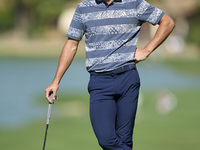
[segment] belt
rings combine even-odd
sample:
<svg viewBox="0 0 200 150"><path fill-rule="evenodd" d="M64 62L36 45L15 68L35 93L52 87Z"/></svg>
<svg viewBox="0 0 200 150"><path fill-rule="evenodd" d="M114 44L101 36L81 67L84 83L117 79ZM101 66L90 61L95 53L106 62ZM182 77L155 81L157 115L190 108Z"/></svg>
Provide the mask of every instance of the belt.
<svg viewBox="0 0 200 150"><path fill-rule="evenodd" d="M91 75L117 75L125 72L131 70L135 68L135 64L131 64L129 65L123 66L111 71L101 72L90 72Z"/></svg>

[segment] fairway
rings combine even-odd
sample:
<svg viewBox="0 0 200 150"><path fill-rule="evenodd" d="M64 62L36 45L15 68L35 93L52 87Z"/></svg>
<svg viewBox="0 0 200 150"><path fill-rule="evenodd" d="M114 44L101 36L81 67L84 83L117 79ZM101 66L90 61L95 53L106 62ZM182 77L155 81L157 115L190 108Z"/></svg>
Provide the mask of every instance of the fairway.
<svg viewBox="0 0 200 150"><path fill-rule="evenodd" d="M134 133L134 150L190 150L198 150L200 147L199 141L200 137L200 116L199 109L200 103L199 99L200 95L199 90L190 90L192 91L184 90L171 90L176 97L178 101L177 107L174 110L167 114L160 114L156 111L155 104L156 103L155 98L157 91L142 91L142 105L139 106ZM79 94L81 95L73 94L69 95L69 94L60 94L59 101L56 102L53 109L48 134L46 146L46 150L54 150L56 149L63 150L69 149L74 150L101 150L98 144L91 127L88 112L88 94ZM45 129L46 118L40 118L37 122L18 128L10 130L0 129L0 144L2 150L31 150L42 149L42 147ZM69 111L63 109L65 105L67 110L67 104L74 107L75 110L80 111L79 113L71 112L71 115L67 115ZM46 103L39 104L46 106ZM39 97L38 102L42 100Z"/></svg>

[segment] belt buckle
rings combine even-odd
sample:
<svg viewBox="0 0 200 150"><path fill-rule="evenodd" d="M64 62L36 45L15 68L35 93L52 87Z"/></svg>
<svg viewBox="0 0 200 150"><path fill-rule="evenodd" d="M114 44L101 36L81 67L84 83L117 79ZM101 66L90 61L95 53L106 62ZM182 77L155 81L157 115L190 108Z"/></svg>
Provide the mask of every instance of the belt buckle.
<svg viewBox="0 0 200 150"><path fill-rule="evenodd" d="M111 71L110 74L112 77L116 75L117 74L113 71Z"/></svg>

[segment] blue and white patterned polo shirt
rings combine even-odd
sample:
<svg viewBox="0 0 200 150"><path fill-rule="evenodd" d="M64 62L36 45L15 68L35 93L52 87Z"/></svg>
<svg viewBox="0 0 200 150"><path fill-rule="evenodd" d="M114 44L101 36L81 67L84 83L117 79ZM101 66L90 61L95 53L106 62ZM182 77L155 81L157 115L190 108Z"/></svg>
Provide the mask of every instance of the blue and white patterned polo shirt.
<svg viewBox="0 0 200 150"><path fill-rule="evenodd" d="M152 6L144 0L115 0L109 5L103 0L85 0L78 5L69 28L68 32L66 36L73 39L77 40L81 40L84 34L85 34L86 63L87 70L99 72L110 71L126 65L135 63L135 58L134 58L138 37L141 27L144 22L148 22L154 25L158 23L164 14L164 12L157 8Z"/></svg>

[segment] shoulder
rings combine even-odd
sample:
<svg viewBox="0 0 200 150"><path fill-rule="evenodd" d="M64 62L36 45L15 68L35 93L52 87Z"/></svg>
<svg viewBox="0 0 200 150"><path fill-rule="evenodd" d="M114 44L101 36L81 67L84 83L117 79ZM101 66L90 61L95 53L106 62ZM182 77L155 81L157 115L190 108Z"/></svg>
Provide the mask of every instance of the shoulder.
<svg viewBox="0 0 200 150"><path fill-rule="evenodd" d="M81 14L85 14L97 11L99 6L96 2L95 0L85 0L81 2L80 2L77 7L77 12L79 12Z"/></svg>
<svg viewBox="0 0 200 150"><path fill-rule="evenodd" d="M81 2L78 4L78 7L87 7L96 6L97 5L95 1L96 0L85 0Z"/></svg>

